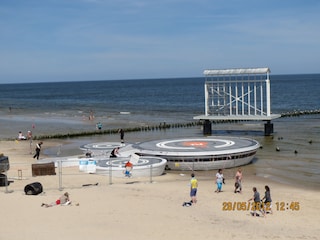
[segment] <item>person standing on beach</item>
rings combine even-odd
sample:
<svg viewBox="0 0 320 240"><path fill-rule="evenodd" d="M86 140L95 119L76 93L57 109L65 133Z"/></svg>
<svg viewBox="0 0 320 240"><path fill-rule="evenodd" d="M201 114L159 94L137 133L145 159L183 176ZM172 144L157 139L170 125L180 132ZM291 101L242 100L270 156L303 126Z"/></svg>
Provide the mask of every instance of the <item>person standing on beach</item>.
<svg viewBox="0 0 320 240"><path fill-rule="evenodd" d="M27 133L27 139L29 140L30 150L30 154L32 154L32 132L29 130Z"/></svg>
<svg viewBox="0 0 320 240"><path fill-rule="evenodd" d="M242 170L243 169L239 168L236 173L235 178L235 188L234 193L238 193L237 192L241 193L242 191Z"/></svg>
<svg viewBox="0 0 320 240"><path fill-rule="evenodd" d="M33 158L37 158L37 161L39 159L41 148L41 144L42 146L43 142L40 142L36 144L36 149L35 150L36 152L34 156L33 157Z"/></svg>
<svg viewBox="0 0 320 240"><path fill-rule="evenodd" d="M117 131L120 133L120 137L121 143L124 143L124 130L122 128Z"/></svg>
<svg viewBox="0 0 320 240"><path fill-rule="evenodd" d="M198 181L195 177L195 174L193 173L191 174L190 187L190 195L192 204L196 204L197 202L197 197L196 199L198 185Z"/></svg>
<svg viewBox="0 0 320 240"><path fill-rule="evenodd" d="M272 211L271 201L272 202L271 196L270 189L268 185L266 185L265 188L265 195L262 199L262 202L264 199L264 211L266 215L267 211L270 211L270 214L274 213Z"/></svg>
<svg viewBox="0 0 320 240"><path fill-rule="evenodd" d="M32 140L32 133L29 129L27 132L27 138L28 140Z"/></svg>
<svg viewBox="0 0 320 240"><path fill-rule="evenodd" d="M100 122L99 121L96 125L96 129L99 130L103 129L102 128L102 123Z"/></svg>
<svg viewBox="0 0 320 240"><path fill-rule="evenodd" d="M222 168L221 170L220 168L216 174L216 181L217 189L218 190L214 191L218 193L222 191L222 184L224 181L224 177L222 172Z"/></svg>
<svg viewBox="0 0 320 240"><path fill-rule="evenodd" d="M93 110L90 110L89 120L92 121L94 119L94 115Z"/></svg>

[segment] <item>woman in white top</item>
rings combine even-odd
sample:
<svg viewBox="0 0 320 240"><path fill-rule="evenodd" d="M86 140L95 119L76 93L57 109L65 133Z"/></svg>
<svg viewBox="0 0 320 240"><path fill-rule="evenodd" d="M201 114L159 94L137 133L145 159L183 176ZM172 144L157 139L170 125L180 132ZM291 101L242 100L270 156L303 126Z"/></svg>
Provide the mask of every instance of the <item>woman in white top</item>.
<svg viewBox="0 0 320 240"><path fill-rule="evenodd" d="M217 189L218 190L214 191L218 193L222 191L222 184L224 179L222 171L222 169L221 170L220 168L216 174L216 179Z"/></svg>

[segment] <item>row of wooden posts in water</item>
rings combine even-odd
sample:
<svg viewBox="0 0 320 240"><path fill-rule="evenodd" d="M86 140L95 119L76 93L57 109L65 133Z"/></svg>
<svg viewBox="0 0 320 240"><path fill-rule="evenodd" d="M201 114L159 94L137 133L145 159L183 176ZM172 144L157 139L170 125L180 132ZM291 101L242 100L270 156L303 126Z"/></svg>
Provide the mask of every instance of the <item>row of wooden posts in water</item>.
<svg viewBox="0 0 320 240"><path fill-rule="evenodd" d="M168 129L173 128L185 128L198 126L202 126L203 122L200 120L196 121L181 123L174 123L170 124L163 122L159 124L147 126L134 127L130 128L122 128L126 132L151 131L156 131ZM45 139L68 138L97 135L114 134L118 134L119 128L115 129L100 130L81 132L76 133L56 134L49 135L33 136L33 140ZM282 113L280 117L297 117L305 115L320 114L320 109L315 110L311 110L297 111ZM212 121L213 124L226 123L230 123L241 122L244 120L218 120L216 121Z"/></svg>

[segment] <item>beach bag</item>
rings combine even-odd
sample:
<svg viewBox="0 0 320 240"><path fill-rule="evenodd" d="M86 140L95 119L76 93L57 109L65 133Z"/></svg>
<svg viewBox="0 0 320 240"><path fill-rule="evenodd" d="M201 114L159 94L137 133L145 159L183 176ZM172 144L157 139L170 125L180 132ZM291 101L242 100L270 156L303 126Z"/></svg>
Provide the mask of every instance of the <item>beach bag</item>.
<svg viewBox="0 0 320 240"><path fill-rule="evenodd" d="M43 189L42 184L39 182L35 182L30 184L29 184L25 186L24 191L26 195L37 195L41 193L42 193Z"/></svg>
<svg viewBox="0 0 320 240"><path fill-rule="evenodd" d="M191 207L192 205L192 200L188 202L184 202L182 205L184 207Z"/></svg>

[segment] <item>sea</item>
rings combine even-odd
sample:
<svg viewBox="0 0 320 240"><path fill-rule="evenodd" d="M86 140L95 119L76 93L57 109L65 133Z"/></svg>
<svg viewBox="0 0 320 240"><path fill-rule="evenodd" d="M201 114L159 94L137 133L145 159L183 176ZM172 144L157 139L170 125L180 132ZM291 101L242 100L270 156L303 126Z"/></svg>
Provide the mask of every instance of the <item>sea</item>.
<svg viewBox="0 0 320 240"><path fill-rule="evenodd" d="M17 137L19 130L23 132L32 131L34 135L43 135L50 136L58 133L65 134L96 130L96 124L100 122L104 130L109 129L126 128L138 126L142 128L149 126L161 124L187 123L194 122L193 117L204 114L204 77L196 78L179 78L90 81L68 82L47 82L35 83L0 84L0 139L13 139ZM320 189L320 114L310 114L320 109L320 74L297 74L293 75L270 75L271 93L271 111L275 114L285 114L289 115L273 120L274 128L274 135L268 137L264 136L264 122L246 122L213 124L213 134L222 135L249 136L259 141L262 147L257 154L257 159L249 168L258 175L291 184L299 184ZM133 141L140 141L185 136L202 136L201 126L168 129L164 130L144 131L133 133L126 133L126 139ZM118 140L118 136L100 136L80 137L73 141L72 147L91 141L101 141ZM286 114L297 112L304 113L299 115ZM67 149L64 153L69 154L71 149Z"/></svg>

